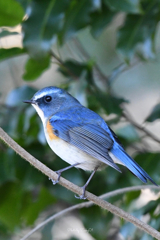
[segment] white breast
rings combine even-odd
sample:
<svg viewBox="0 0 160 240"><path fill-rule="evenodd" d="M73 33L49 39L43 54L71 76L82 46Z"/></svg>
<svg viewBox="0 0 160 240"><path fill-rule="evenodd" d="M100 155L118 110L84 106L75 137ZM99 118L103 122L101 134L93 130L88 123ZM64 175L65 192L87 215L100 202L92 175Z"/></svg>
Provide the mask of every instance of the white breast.
<svg viewBox="0 0 160 240"><path fill-rule="evenodd" d="M49 145L54 152L62 159L68 163L72 165L76 163L80 163L80 165L77 165L77 168L82 168L80 169L92 171L93 170L98 166L101 168L106 165L97 159L92 157L76 147L70 144L59 138L57 139L50 140L48 136L48 134L46 134L46 138Z"/></svg>
<svg viewBox="0 0 160 240"><path fill-rule="evenodd" d="M45 135L48 143L52 150L63 160L72 165L76 163L80 163L80 165L77 165L77 168L82 168L80 169L92 171L93 170L98 166L100 166L100 168L103 166L105 166L105 164L99 161L99 160L92 157L76 147L70 144L59 138L57 139L58 138L51 140L50 139L46 131L46 130L45 131ZM37 105L33 104L32 105L35 109L40 117L42 121L44 128L45 130L46 128L47 118L46 119L43 112Z"/></svg>
<svg viewBox="0 0 160 240"><path fill-rule="evenodd" d="M45 126L46 118L44 117L44 113L43 112L36 104L32 104L32 105L35 109L40 117L44 126Z"/></svg>

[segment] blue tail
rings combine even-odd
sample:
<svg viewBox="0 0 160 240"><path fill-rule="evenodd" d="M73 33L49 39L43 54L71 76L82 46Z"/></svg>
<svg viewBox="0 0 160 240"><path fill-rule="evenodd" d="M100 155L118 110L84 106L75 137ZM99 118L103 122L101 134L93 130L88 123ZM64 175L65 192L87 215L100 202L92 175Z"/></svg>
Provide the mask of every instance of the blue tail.
<svg viewBox="0 0 160 240"><path fill-rule="evenodd" d="M112 154L120 160L133 174L139 178L142 182L147 183L147 180L151 181L154 185L158 186L148 174L138 165L139 164L135 162L125 151L122 147L117 144L116 143L116 147L115 145L111 150Z"/></svg>

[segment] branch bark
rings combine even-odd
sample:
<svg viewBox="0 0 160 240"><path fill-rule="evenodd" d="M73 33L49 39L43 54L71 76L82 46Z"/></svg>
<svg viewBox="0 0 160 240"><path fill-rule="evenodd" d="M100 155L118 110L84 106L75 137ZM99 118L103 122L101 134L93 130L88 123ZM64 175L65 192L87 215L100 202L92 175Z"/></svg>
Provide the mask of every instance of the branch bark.
<svg viewBox="0 0 160 240"><path fill-rule="evenodd" d="M68 213L77 209L80 209L85 207L89 207L93 205L94 203L90 201L88 202L83 202L69 207L64 209L61 211L51 216L39 224L25 235L25 236L20 239L21 240L25 240L41 228L43 227L50 222ZM98 197L103 198L108 198L121 194L128 192L141 190L144 189L157 189L157 187L153 185L142 185L138 186L135 186L118 189L104 194Z"/></svg>
<svg viewBox="0 0 160 240"><path fill-rule="evenodd" d="M87 199L91 201L95 204L103 208L120 217L127 221L132 223L140 229L144 231L153 237L160 240L160 232L159 232L150 226L131 215L121 209L98 197L87 191L86 190L86 195ZM0 138L10 147L18 154L32 165L39 170L44 174L50 178L56 180L57 176L57 174L35 158L25 150L19 145L10 137L8 135L6 132L5 133L1 127L0 130ZM82 189L74 184L65 179L61 177L60 180L59 184L73 192L79 195L83 194L82 193Z"/></svg>

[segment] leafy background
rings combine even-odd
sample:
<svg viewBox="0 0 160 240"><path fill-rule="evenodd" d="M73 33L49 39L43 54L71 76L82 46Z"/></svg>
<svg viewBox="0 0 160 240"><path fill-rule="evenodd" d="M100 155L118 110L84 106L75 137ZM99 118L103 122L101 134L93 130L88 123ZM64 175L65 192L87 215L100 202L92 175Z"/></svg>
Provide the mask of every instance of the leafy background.
<svg viewBox="0 0 160 240"><path fill-rule="evenodd" d="M52 169L56 170L67 166L66 162L61 161L50 149L46 143L40 119L32 108L23 104L22 100L30 98L39 88L50 85L54 85L62 87L78 98L80 102L100 114L114 130L127 150L135 159L151 176L160 185L159 172L159 132L160 104L159 99L160 79L159 81L160 58L159 49L160 45L159 36L160 0L111 1L107 0L69 0L31 0L8 0L0 2L0 47L0 90L1 94L0 117L0 124L4 130L24 148ZM35 225L57 212L80 201L74 198L72 193L58 185L54 186L49 180L17 155L2 142L0 142L0 157L1 161L0 174L0 239L19 239ZM51 223L34 235L36 239L132 239L151 240L151 237L138 230L132 225L95 206L89 208L78 210ZM147 190L127 193L110 199L111 202L145 221L153 227L160 231L159 208L159 193ZM128 171L122 167L123 175L110 168L97 173L87 189L97 195L123 187L132 186L142 184ZM80 186L84 184L88 176L88 172L72 169L63 174L64 177ZM153 133L155 138L144 131L143 127Z"/></svg>

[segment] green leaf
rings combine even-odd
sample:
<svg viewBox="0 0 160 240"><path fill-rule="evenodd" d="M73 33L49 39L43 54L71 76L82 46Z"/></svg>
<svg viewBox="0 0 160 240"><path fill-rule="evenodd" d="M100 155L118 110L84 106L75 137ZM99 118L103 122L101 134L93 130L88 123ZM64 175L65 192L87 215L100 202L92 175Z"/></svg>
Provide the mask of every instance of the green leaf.
<svg viewBox="0 0 160 240"><path fill-rule="evenodd" d="M116 133L120 136L125 138L126 139L127 139L133 142L133 141L137 141L139 138L138 134L136 130L132 125L129 124L127 125L122 128L118 129Z"/></svg>
<svg viewBox="0 0 160 240"><path fill-rule="evenodd" d="M54 221L50 221L52 222L47 223L43 228L41 231L42 236L41 234L41 240L49 240L54 239L52 237L52 233Z"/></svg>
<svg viewBox="0 0 160 240"><path fill-rule="evenodd" d="M86 63L80 63L76 61L70 60L68 60L64 62L58 69L65 77L69 77L76 78L76 79L82 77L82 78L84 77L87 81L89 83L93 82L92 71L93 62L92 64L90 61Z"/></svg>
<svg viewBox="0 0 160 240"><path fill-rule="evenodd" d="M6 104L11 107L14 107L19 106L23 104L24 106L23 100L26 100L31 98L35 92L36 91L32 88L28 86L24 86L26 85L22 86L18 88L12 90L7 96L6 100Z"/></svg>
<svg viewBox="0 0 160 240"><path fill-rule="evenodd" d="M63 29L61 33L60 38L61 43L64 43L67 39L71 37L75 34L77 33L77 31L85 27L90 23L91 19L91 18L90 14L94 11L100 8L100 1L94 0L84 0L78 1L72 0L68 10L66 12L65 20Z"/></svg>
<svg viewBox="0 0 160 240"><path fill-rule="evenodd" d="M8 58L15 57L23 54L26 53L26 50L19 48L12 48L8 49L0 49L0 61L5 60Z"/></svg>
<svg viewBox="0 0 160 240"><path fill-rule="evenodd" d="M4 31L0 32L0 38L10 36L17 35L20 33L16 32L11 32L6 30L2 30Z"/></svg>
<svg viewBox="0 0 160 240"><path fill-rule="evenodd" d="M152 122L160 118L160 103L156 105L152 110L150 114L147 118L146 121L151 122Z"/></svg>
<svg viewBox="0 0 160 240"><path fill-rule="evenodd" d="M29 2L31 1L29 0L16 0L23 8L25 13L28 14L28 10L27 10Z"/></svg>
<svg viewBox="0 0 160 240"><path fill-rule="evenodd" d="M21 217L21 203L23 196L23 192L19 184L14 184L9 182L0 187L1 196L0 201L0 221L5 225L11 230L12 230L12 232L16 225L20 224L21 220L20 215Z"/></svg>
<svg viewBox="0 0 160 240"><path fill-rule="evenodd" d="M99 37L102 32L106 27L112 20L116 13L116 12L111 11L107 6L103 5L102 6L100 10L99 8L99 10L92 13L91 13L90 17L91 15L91 22L90 24L91 28L91 32L94 38L95 36L95 38Z"/></svg>
<svg viewBox="0 0 160 240"><path fill-rule="evenodd" d="M28 60L25 67L25 73L23 75L23 79L28 81L36 79L44 72L44 70L48 69L50 64L50 56L48 55L46 56L42 59L34 59L32 58L28 59Z"/></svg>
<svg viewBox="0 0 160 240"><path fill-rule="evenodd" d="M98 90L96 87L96 89L90 88L88 94L87 93L88 102L89 106L88 107L92 110L98 112L103 109L108 115L112 113L114 113L118 115L121 115L123 110L121 106L124 103L128 102L128 101L122 98L119 98L114 96L107 93L107 94Z"/></svg>
<svg viewBox="0 0 160 240"><path fill-rule="evenodd" d="M160 180L159 179L159 172L160 171L156 170L160 168L160 160L159 162L160 157L160 153L142 153L144 154L139 154L134 158L137 163L150 175L157 184L159 184Z"/></svg>
<svg viewBox="0 0 160 240"><path fill-rule="evenodd" d="M24 13L23 9L19 3L15 0L11 0L3 1L5 0L0 0L0 26L14 26L20 24L24 15Z"/></svg>
<svg viewBox="0 0 160 240"><path fill-rule="evenodd" d="M65 13L64 12L67 7L69 3L69 0L45 0L47 1L41 0L33 0L30 4L30 13L28 18L23 24L24 37L23 41L24 47L26 47L27 48L29 53L32 58L43 58L47 56L50 51L51 47L56 40L57 33L61 30L64 22L64 17Z"/></svg>
<svg viewBox="0 0 160 240"><path fill-rule="evenodd" d="M140 1L138 0L123 0L119 1L115 0L105 0L104 2L109 6L111 10L116 11L123 11L129 13L141 13L142 11L140 5Z"/></svg>
<svg viewBox="0 0 160 240"><path fill-rule="evenodd" d="M81 76L82 72L86 70L86 64L77 62L77 61L68 60L64 62L64 64L59 67L58 70L60 72L66 77L71 77L72 75L76 77L77 78Z"/></svg>
<svg viewBox="0 0 160 240"><path fill-rule="evenodd" d="M46 178L41 172L34 168L26 162L22 161L22 158L18 156L18 157L16 156L13 158L15 163L16 176L17 178L21 183L22 188L26 191L33 191L41 184L43 183ZM42 159L44 155L44 150L43 146L39 144L40 143L35 144L36 140L34 136L34 143L32 140L32 143L30 145L26 143L25 145L26 152L27 151L28 151L36 157L40 159ZM30 137L30 133L26 135L24 135L24 138L27 138L27 143L28 142ZM24 146L22 143L22 141L24 144L24 141L23 141L19 138L19 143L20 141L22 146ZM31 128L33 128L36 126L34 125L33 124Z"/></svg>
<svg viewBox="0 0 160 240"><path fill-rule="evenodd" d="M51 204L55 203L56 200L55 199L49 192L47 188L43 187L44 188L41 188L40 192L36 201L32 202L33 203L29 205L28 208L25 209L24 214L25 217L27 221L27 224L33 224L34 222L37 218L39 214L43 209L44 211L44 208Z"/></svg>
<svg viewBox="0 0 160 240"><path fill-rule="evenodd" d="M121 104L128 101L124 100L126 99L116 97L108 94L100 93L99 94L95 93L97 95L95 96L107 113L108 114L114 113L118 115L121 115L122 111L122 109Z"/></svg>
<svg viewBox="0 0 160 240"><path fill-rule="evenodd" d="M146 5L142 7L144 7L144 13L142 16L138 15L128 15L124 23L124 26L119 29L118 34L118 39L117 50L122 56L125 60L127 62L128 62L132 59L134 55L138 50L138 47L140 43L141 45L141 55L145 58L153 58L155 54L155 34L156 28L160 18L160 12L159 3L155 0L151 1L148 1Z"/></svg>
<svg viewBox="0 0 160 240"><path fill-rule="evenodd" d="M139 197L141 193L140 189L139 191L135 191L126 193L125 196L125 201L128 206L131 202Z"/></svg>
<svg viewBox="0 0 160 240"><path fill-rule="evenodd" d="M152 215L157 207L158 205L159 200L158 198L158 202L154 200L151 201L146 205L142 208L142 210L144 213L144 215L148 213Z"/></svg>
<svg viewBox="0 0 160 240"><path fill-rule="evenodd" d="M0 183L1 185L8 181L14 181L16 178L15 173L16 171L14 155L13 151L10 149L6 149L2 152L1 150L1 160L0 177Z"/></svg>
<svg viewBox="0 0 160 240"><path fill-rule="evenodd" d="M102 209L96 206L90 206L92 207L80 209L81 218L86 230L88 230L89 234L90 234L95 238L93 239L101 240L108 239L107 236L107 234L109 230L111 221L113 218L113 214ZM101 216L100 218L98 217ZM102 234L99 234L100 233Z"/></svg>

